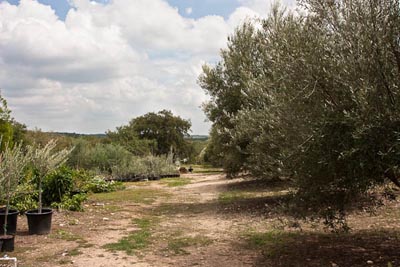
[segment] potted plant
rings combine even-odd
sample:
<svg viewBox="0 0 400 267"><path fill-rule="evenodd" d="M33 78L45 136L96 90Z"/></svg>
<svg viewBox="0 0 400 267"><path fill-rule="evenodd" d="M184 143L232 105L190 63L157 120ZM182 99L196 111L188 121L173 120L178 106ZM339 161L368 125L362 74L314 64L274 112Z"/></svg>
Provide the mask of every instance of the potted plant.
<svg viewBox="0 0 400 267"><path fill-rule="evenodd" d="M51 229L52 214L53 212L51 208L43 208L42 197L43 190L42 189L42 184L44 177L67 161L67 157L72 150L65 149L58 151L54 151L57 144L54 140L52 140L43 147L40 146L36 147L31 145L29 149L31 157L31 161L33 166L37 172L38 180L38 209L26 211L26 215L28 220L28 224L29 234L48 234Z"/></svg>
<svg viewBox="0 0 400 267"><path fill-rule="evenodd" d="M0 154L0 158L1 186L1 192L5 201L5 207L1 211L0 223L1 229L0 241L1 245L1 251L14 251L14 237L16 230L17 219L18 211L14 210L10 210L10 200L15 189L29 159L29 155L25 154L22 150L21 143L12 147L6 144L4 151Z"/></svg>

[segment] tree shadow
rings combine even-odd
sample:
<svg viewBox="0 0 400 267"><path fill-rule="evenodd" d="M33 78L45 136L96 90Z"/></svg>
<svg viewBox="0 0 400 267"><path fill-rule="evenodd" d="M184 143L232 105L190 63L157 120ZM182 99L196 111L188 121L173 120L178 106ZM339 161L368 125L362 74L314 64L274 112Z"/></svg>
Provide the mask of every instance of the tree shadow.
<svg viewBox="0 0 400 267"><path fill-rule="evenodd" d="M290 188L294 186L293 182L288 180L274 180L270 181L261 179L246 179L246 180L228 184L226 186L226 190L231 191L241 191L254 192L275 191L284 190Z"/></svg>
<svg viewBox="0 0 400 267"><path fill-rule="evenodd" d="M283 203L288 201L289 196L270 196L266 197L252 197L241 199L235 199L227 203L222 202L218 200L215 200L203 203L164 203L156 207L151 211L156 214L163 215L189 214L212 213L217 213L222 216L231 217L235 217L239 215L246 215L254 217L260 216L260 217L284 215L286 210L282 208Z"/></svg>
<svg viewBox="0 0 400 267"><path fill-rule="evenodd" d="M400 231L361 231L349 234L325 234L305 233L297 232L296 234L284 232L279 236L271 239L269 234L266 243L258 242L258 248L262 253L255 263L255 266L271 266L284 267L291 266L295 267L306 266L350 266L354 267L363 266L380 266L384 267L393 266L400 266L400 253L399 249Z"/></svg>

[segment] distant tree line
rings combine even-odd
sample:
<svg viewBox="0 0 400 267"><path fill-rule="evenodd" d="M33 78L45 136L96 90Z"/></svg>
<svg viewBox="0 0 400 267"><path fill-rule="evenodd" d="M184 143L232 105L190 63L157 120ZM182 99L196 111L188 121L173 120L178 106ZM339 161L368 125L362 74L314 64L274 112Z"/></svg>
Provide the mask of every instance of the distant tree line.
<svg viewBox="0 0 400 267"><path fill-rule="evenodd" d="M222 50L221 59L214 67L204 66L199 81L200 86L209 94L211 100L204 104L204 110L212 124L211 139L206 152L206 157L215 164L222 164L230 177L244 171L265 179L293 179L297 184L296 199L308 210L313 209L327 218L340 220L347 205L376 185L383 184L386 178L400 187L398 178L400 157L400 6L399 0L302 0L297 2L304 11L300 14L293 14L276 5L266 19L247 22L240 26L228 40L227 48Z"/></svg>

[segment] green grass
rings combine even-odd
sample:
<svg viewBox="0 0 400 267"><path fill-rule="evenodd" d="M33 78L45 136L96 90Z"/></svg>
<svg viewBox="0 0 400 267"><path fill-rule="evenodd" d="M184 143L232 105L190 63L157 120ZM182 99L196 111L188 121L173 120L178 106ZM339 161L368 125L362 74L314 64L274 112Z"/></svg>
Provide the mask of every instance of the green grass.
<svg viewBox="0 0 400 267"><path fill-rule="evenodd" d="M68 256L77 256L83 254L79 249L80 248L76 248L68 252Z"/></svg>
<svg viewBox="0 0 400 267"><path fill-rule="evenodd" d="M50 238L61 239L61 240L70 241L77 241L82 240L84 239L80 236L74 234L70 232L63 230L58 230L54 233L49 235Z"/></svg>
<svg viewBox="0 0 400 267"><path fill-rule="evenodd" d="M274 197L283 196L288 194L288 190L274 191L257 191L235 190L231 190L233 191L228 191L220 193L218 199L219 202L223 204L229 204L242 200L259 198L268 197Z"/></svg>
<svg viewBox="0 0 400 267"><path fill-rule="evenodd" d="M157 198L162 197L168 197L169 194L159 189L135 188L127 189L127 190L105 193L94 194L89 197L90 200L98 202L127 202L145 204L152 204Z"/></svg>
<svg viewBox="0 0 400 267"><path fill-rule="evenodd" d="M162 184L166 184L169 187L179 187L187 185L191 183L192 181L192 179L184 178L166 178L161 181Z"/></svg>
<svg viewBox="0 0 400 267"><path fill-rule="evenodd" d="M216 174L223 173L223 169L222 168L214 167L210 165L192 165L193 171L194 169L193 173L199 173ZM186 166L188 170L189 167L190 166Z"/></svg>
<svg viewBox="0 0 400 267"><path fill-rule="evenodd" d="M186 255L190 254L185 248L191 247L195 246L196 247L206 246L212 243L212 240L207 237L198 235L199 236L190 237L174 236L168 240L168 243L167 250L175 255Z"/></svg>
<svg viewBox="0 0 400 267"><path fill-rule="evenodd" d="M223 192L219 194L218 201L221 203L225 204L229 204L237 201L240 200L256 196L256 194L247 192L239 191L226 191L228 192Z"/></svg>
<svg viewBox="0 0 400 267"><path fill-rule="evenodd" d="M243 234L249 248L252 249L261 249L263 252L263 254L269 257L273 257L277 255L283 246L288 243L293 241L297 234L295 233L286 232L277 230L273 230L265 232L257 232L250 230Z"/></svg>
<svg viewBox="0 0 400 267"><path fill-rule="evenodd" d="M121 239L117 242L104 245L103 248L112 251L125 251L129 255L133 255L135 251L144 249L148 247L151 241L150 239L152 235L151 231L151 227L156 223L154 218L145 218L141 219L134 219L133 222L140 229L131 233L127 236Z"/></svg>

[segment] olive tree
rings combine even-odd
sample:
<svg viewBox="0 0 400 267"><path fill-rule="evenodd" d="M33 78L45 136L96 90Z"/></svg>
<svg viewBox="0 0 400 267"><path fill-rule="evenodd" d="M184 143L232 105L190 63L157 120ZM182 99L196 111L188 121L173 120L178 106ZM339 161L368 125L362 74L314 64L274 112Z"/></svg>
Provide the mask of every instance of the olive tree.
<svg viewBox="0 0 400 267"><path fill-rule="evenodd" d="M264 178L293 178L298 184L297 196L300 203L331 218L340 218L345 208L357 196L364 194L371 188L384 182L385 177L398 186L397 173L400 151L399 143L400 123L400 5L398 0L303 0L298 2L307 12L295 15L276 7L266 19L256 22L259 26L255 27L246 23L228 40L228 49L221 53L222 60L214 67L205 67L199 83L211 96L211 101L205 105L205 111L212 122L221 143L220 149L221 157L230 161L233 157L236 170L245 170Z"/></svg>

